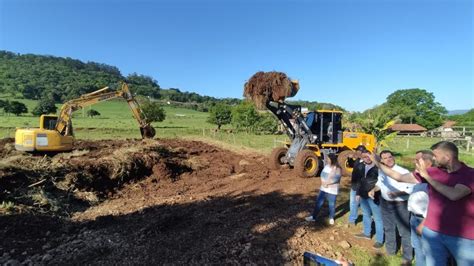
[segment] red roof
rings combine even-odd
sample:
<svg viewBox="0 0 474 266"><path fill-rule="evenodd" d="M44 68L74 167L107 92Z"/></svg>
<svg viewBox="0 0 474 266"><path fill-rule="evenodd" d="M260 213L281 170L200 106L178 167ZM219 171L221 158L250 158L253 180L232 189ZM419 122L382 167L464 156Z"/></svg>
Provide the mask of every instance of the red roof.
<svg viewBox="0 0 474 266"><path fill-rule="evenodd" d="M390 127L390 129L393 131L413 132L415 132L426 131L427 129L417 124L395 124Z"/></svg>
<svg viewBox="0 0 474 266"><path fill-rule="evenodd" d="M453 127L456 123L456 121L447 120L449 121L445 121L442 126L444 128L449 128Z"/></svg>

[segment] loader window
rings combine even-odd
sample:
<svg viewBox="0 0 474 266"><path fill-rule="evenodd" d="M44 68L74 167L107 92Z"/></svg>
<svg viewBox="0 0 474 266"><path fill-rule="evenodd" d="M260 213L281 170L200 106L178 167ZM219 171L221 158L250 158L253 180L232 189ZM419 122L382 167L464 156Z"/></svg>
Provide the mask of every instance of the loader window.
<svg viewBox="0 0 474 266"><path fill-rule="evenodd" d="M56 117L44 117L43 128L49 130L54 130L56 125L57 119Z"/></svg>

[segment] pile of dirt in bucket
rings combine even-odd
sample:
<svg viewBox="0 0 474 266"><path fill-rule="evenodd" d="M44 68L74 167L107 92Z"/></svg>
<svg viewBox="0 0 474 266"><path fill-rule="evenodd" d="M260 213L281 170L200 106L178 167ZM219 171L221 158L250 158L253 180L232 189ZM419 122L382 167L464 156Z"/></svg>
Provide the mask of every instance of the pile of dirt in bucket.
<svg viewBox="0 0 474 266"><path fill-rule="evenodd" d="M296 94L299 89L299 85L297 81L291 81L289 77L285 73L273 71L271 72L263 72L261 71L254 74L244 86L244 97L252 101L258 109L265 109L265 104L269 101L283 101L288 97L292 97Z"/></svg>

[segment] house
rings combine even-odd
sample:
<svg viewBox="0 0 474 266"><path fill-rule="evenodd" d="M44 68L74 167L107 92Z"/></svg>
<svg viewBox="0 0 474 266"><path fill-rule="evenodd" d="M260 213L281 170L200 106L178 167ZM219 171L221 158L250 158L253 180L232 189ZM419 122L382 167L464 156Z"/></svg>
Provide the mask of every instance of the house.
<svg viewBox="0 0 474 266"><path fill-rule="evenodd" d="M417 124L393 124L389 129L389 131L395 132L396 130L398 133L398 135L421 135L421 134L426 132L428 130L427 129Z"/></svg>

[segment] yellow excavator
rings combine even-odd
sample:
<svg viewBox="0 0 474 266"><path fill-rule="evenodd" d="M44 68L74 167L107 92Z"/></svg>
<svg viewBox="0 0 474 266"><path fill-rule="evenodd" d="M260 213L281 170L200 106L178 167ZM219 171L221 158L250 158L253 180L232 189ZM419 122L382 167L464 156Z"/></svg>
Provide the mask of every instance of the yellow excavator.
<svg viewBox="0 0 474 266"><path fill-rule="evenodd" d="M123 82L119 90L113 91L109 87L105 87L96 91L83 95L76 99L71 100L65 103L61 108L59 116L53 115L40 115L40 128L20 128L16 130L15 137L15 146L16 150L32 152L36 151L41 152L57 152L72 151L74 139L73 133L73 129L71 120L73 112L96 103L120 97L124 98L127 102L133 114L139 125L142 138L153 138L155 135L155 130L147 120L146 116L133 96L130 91L127 84Z"/></svg>

